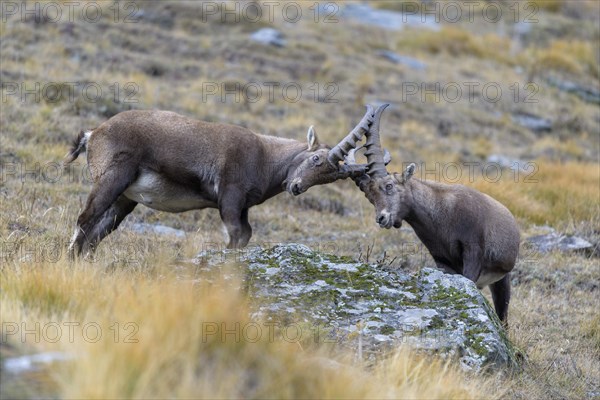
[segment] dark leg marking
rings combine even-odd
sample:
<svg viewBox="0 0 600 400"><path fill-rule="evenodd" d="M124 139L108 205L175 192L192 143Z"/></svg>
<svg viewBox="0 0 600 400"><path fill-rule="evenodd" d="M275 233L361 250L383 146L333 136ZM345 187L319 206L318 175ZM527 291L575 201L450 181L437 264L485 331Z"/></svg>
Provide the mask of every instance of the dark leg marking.
<svg viewBox="0 0 600 400"><path fill-rule="evenodd" d="M89 244L93 236L94 230L97 224L102 220L105 213L113 204L132 182L135 177L136 169L132 166L121 164L106 171L95 183L87 199L85 208L78 218L77 223L77 231L69 247L69 255L71 258L82 253L84 247L89 248Z"/></svg>
<svg viewBox="0 0 600 400"><path fill-rule="evenodd" d="M495 309L498 316L502 322L506 324L508 311L508 307L510 300L511 293L510 282L510 273L508 273L500 280L490 285L490 288Z"/></svg>
<svg viewBox="0 0 600 400"><path fill-rule="evenodd" d="M129 213L131 213L138 203L129 199L122 194L105 212L102 217L87 236L83 251L94 251L101 240L115 230Z"/></svg>

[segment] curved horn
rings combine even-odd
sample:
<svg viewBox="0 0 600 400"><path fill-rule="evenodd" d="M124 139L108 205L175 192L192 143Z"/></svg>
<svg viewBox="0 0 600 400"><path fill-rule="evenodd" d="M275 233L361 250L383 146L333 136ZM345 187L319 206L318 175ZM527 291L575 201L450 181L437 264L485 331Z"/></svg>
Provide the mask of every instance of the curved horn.
<svg viewBox="0 0 600 400"><path fill-rule="evenodd" d="M387 166L391 161L391 155L387 149L383 149L384 154L383 155L384 164Z"/></svg>
<svg viewBox="0 0 600 400"><path fill-rule="evenodd" d="M356 148L350 150L346 156L344 156L344 164L347 165L357 165L366 167L366 164L357 164L356 162L356 158L355 153L364 147L364 145L363 145ZM387 166L391 161L391 155L387 149L383 149L383 160L385 165Z"/></svg>
<svg viewBox="0 0 600 400"><path fill-rule="evenodd" d="M356 162L355 153L364 147L365 146L359 146L359 147L351 149L345 157L344 155L344 163L348 165L356 165Z"/></svg>
<svg viewBox="0 0 600 400"><path fill-rule="evenodd" d="M373 108L371 105L367 105L367 112L356 127L341 141L328 152L328 161L335 166L340 161L344 161L344 156L348 154L349 151L355 147L357 142L361 140L363 135L368 131L364 126L368 126L373 116Z"/></svg>
<svg viewBox="0 0 600 400"><path fill-rule="evenodd" d="M365 164L356 164L355 153L359 150L365 146L359 146L361 147L350 149L347 155L344 156L344 163L339 167L340 171L344 176L352 177L353 179L366 173L367 165Z"/></svg>
<svg viewBox="0 0 600 400"><path fill-rule="evenodd" d="M354 178L365 174L368 168L367 164L356 164L356 158L355 153L364 147L364 145L350 150L344 158L344 164L340 166L340 172L344 174ZM386 167L391 161L391 155L387 149L383 149L383 160Z"/></svg>
<svg viewBox="0 0 600 400"><path fill-rule="evenodd" d="M372 126L367 134L367 138L365 146L366 150L365 155L367 158L367 166L368 164L367 173L372 178L378 178L388 175L385 166L384 153L381 148L379 132L380 121L382 113L390 104L383 104L376 109Z"/></svg>

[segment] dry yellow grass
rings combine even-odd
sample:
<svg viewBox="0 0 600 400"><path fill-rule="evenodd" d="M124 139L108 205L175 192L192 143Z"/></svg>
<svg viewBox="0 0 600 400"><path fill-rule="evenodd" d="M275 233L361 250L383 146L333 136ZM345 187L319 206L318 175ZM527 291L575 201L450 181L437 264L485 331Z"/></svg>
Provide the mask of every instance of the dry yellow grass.
<svg viewBox="0 0 600 400"><path fill-rule="evenodd" d="M41 341L33 346L39 350L59 350L71 355L73 359L57 366L52 374L60 398L392 398L443 398L458 399L488 397L491 393L484 380L472 381L447 361L426 358L403 349L379 363L374 370L353 360L356 355L342 351L328 351L317 344L305 349L298 342L287 342L263 321L250 319L247 299L234 279L225 279L217 273L212 284L190 279L175 273L172 268L158 268L152 273L122 269L110 271L99 269L97 265L56 263L31 266L8 265L3 268L1 287L2 324L18 321L30 329L39 322L41 333L50 324L76 323L72 342L66 331L56 343L45 341L51 333L41 334ZM103 331L99 339L95 328L84 333L81 327L93 323ZM244 328L250 324L259 327L260 336Z"/></svg>
<svg viewBox="0 0 600 400"><path fill-rule="evenodd" d="M517 174L511 171L505 171L503 178L496 182L494 170L490 179L479 179L471 185L497 199L508 207L517 217L533 223L556 225L573 222L594 220L600 216L600 185L600 166L594 163L560 162L541 160L527 164L528 169Z"/></svg>
<svg viewBox="0 0 600 400"><path fill-rule="evenodd" d="M584 74L588 74L592 76L597 76L599 71L598 66L598 52L592 43L575 40L557 40L550 43L550 46L539 51L537 55L536 68L542 70L546 69L562 71L572 73L577 75Z"/></svg>
<svg viewBox="0 0 600 400"><path fill-rule="evenodd" d="M439 31L418 31L411 35L407 35L401 38L398 44L398 48L430 52L434 54L442 53L446 53L454 57L460 57L469 56L479 58L492 59L501 62L508 63L512 62L508 56L508 52L510 48L510 39L491 33L480 35L474 34L463 28L456 26L449 25L444 27Z"/></svg>

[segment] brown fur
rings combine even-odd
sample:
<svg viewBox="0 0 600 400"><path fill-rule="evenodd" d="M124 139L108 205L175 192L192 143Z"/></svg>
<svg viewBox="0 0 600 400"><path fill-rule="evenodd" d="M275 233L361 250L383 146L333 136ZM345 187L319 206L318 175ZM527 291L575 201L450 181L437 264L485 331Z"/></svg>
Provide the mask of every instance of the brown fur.
<svg viewBox="0 0 600 400"><path fill-rule="evenodd" d="M400 228L403 220L410 224L419 238L430 252L437 266L446 272L462 274L477 284L479 288L490 285L496 311L502 321L506 321L510 294L510 282L509 273L514 267L518 255L520 235L516 221L508 209L492 198L471 188L460 185L452 185L416 179L411 179L415 164L411 164L402 175L392 174L374 180L367 175L354 180L376 209L376 222L383 228Z"/></svg>
<svg viewBox="0 0 600 400"><path fill-rule="evenodd" d="M85 207L77 222L78 227L70 246L71 255L91 251L107 235L140 203L163 211L178 212L194 209L217 208L229 235L229 247L244 247L253 233L248 220L248 209L284 191L295 191L292 182L298 170L310 171L303 183L302 191L313 185L331 182L341 177L339 171L329 171L326 160L330 147L320 144L314 131L308 135L309 143L282 138L260 135L240 126L199 121L169 111L147 111L133 110L119 113L89 133L80 133L64 162L71 163L87 146L87 160L93 182L93 186Z"/></svg>

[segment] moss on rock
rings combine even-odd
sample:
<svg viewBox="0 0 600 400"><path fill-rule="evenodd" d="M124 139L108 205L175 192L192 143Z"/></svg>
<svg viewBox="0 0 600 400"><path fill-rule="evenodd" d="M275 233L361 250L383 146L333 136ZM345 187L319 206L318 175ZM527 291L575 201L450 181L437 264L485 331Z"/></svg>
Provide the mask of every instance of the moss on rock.
<svg viewBox="0 0 600 400"><path fill-rule="evenodd" d="M403 271L355 261L350 258L315 252L303 245L287 244L264 250L259 248L249 250L237 258L237 265L245 279L244 286L251 295L257 314L269 320L286 324L298 322L313 324L328 332L327 337L344 346L357 347L359 340L370 354L382 353L394 344L407 343L417 348L445 355L457 355L463 368L478 371L485 367L516 366L515 352L492 308L472 282L459 275L447 275L435 269L425 268L414 276ZM210 261L211 255L203 254L204 264L210 269L223 263Z"/></svg>

